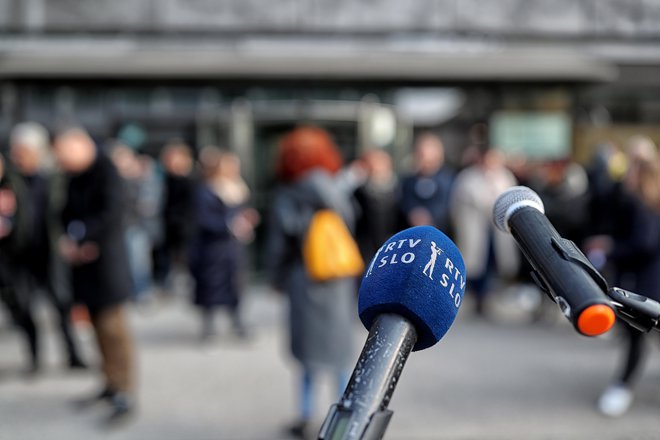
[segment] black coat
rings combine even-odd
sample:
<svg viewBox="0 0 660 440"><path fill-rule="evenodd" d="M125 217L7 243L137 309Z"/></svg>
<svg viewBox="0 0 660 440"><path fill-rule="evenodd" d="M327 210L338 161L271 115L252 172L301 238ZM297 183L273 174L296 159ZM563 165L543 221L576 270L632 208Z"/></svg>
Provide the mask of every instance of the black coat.
<svg viewBox="0 0 660 440"><path fill-rule="evenodd" d="M29 208L30 204L27 200L28 192L23 181L7 159L0 157L4 164L5 170L4 174L0 180L0 188L13 192L16 202L16 211L11 217L4 220L10 222L11 226L11 231L9 235L0 240L0 250L6 259L14 263L22 259L22 255L29 254L29 248L31 236L31 213Z"/></svg>
<svg viewBox="0 0 660 440"><path fill-rule="evenodd" d="M356 190L355 197L360 210L356 226L356 237L365 261L370 261L382 244L386 241L396 232L403 221L399 215L399 200L400 196L399 185L395 180L388 185L376 185L368 182Z"/></svg>
<svg viewBox="0 0 660 440"><path fill-rule="evenodd" d="M120 177L110 160L99 152L96 160L89 169L80 174L71 177L68 184L67 199L62 214L63 229L79 243L92 242L97 244L100 254L98 259L90 263L78 266L72 268L72 285L74 300L86 305L92 313L101 309L123 302L131 296L132 283L127 261L127 253L124 240L123 211L123 187Z"/></svg>
<svg viewBox="0 0 660 440"><path fill-rule="evenodd" d="M243 206L229 207L214 193L206 185L202 185L197 189L195 208L196 226L189 253L190 269L196 283L194 299L194 303L203 307L209 307L219 305L236 306L239 300L240 288L240 270L243 257L243 247L239 242L230 232L228 226L233 218Z"/></svg>
<svg viewBox="0 0 660 440"><path fill-rule="evenodd" d="M11 225L11 231L8 235L0 239L0 300L6 304L11 309L15 308L18 300L13 289L13 275L15 272L15 262L17 257L26 246L28 234L24 227L25 223L22 219L24 212L17 203L17 209L15 213L9 217L0 218L0 221L6 222ZM10 178L11 172L7 164L8 163L4 156L0 155L5 167L5 173L0 179L0 189L13 193L15 198L19 198L15 179Z"/></svg>
<svg viewBox="0 0 660 440"><path fill-rule="evenodd" d="M48 220L49 216L49 181L43 175L23 176L17 174L15 179L20 180L20 186L25 189L17 194L17 202L19 209L23 210L22 220L24 223L23 228L27 233L28 239L23 248L16 257L15 262L29 271L42 283L48 279L48 269L51 258L51 251Z"/></svg>
<svg viewBox="0 0 660 440"><path fill-rule="evenodd" d="M10 236L0 241L0 263L3 267L0 284L11 285L18 287L2 294L6 302L24 308L29 307L35 297L36 287L46 288L50 298L58 308L65 310L71 301L71 295L66 268L54 245L61 232L59 221L59 206L57 202L61 200L63 188L61 176L40 174L30 175L22 175L9 164L6 177L0 186L10 189L16 197L17 210L11 219L12 229Z"/></svg>
<svg viewBox="0 0 660 440"><path fill-rule="evenodd" d="M193 232L193 226L195 203L195 181L190 177L167 174L165 178L165 200L163 210L163 214L165 226L165 243L168 248L176 250L183 249L188 244Z"/></svg>

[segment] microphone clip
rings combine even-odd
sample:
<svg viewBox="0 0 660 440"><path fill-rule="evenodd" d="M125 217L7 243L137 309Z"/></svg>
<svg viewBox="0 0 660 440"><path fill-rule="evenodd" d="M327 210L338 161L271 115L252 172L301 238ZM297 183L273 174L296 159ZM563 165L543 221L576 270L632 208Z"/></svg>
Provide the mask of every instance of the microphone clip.
<svg viewBox="0 0 660 440"><path fill-rule="evenodd" d="M585 255L581 251L573 241L559 237L552 237L551 242L553 250L564 260L576 265L586 272L593 280L603 293L607 294L608 289L608 285L605 279L591 263ZM550 297L551 300L558 303L565 315L569 310L568 305L557 298L551 293L551 290L541 275L534 268L531 273L531 277L537 286Z"/></svg>
<svg viewBox="0 0 660 440"><path fill-rule="evenodd" d="M642 332L648 332L652 330L660 331L659 325L660 323L660 303L647 297L627 291L617 287L608 289L607 294L611 299L611 304L615 309L617 316L634 328Z"/></svg>
<svg viewBox="0 0 660 440"><path fill-rule="evenodd" d="M608 287L607 282L605 279L592 264L573 241L559 237L559 238L552 237L552 244L556 251L560 254L563 259L579 265L594 281L601 289L603 293L607 293Z"/></svg>

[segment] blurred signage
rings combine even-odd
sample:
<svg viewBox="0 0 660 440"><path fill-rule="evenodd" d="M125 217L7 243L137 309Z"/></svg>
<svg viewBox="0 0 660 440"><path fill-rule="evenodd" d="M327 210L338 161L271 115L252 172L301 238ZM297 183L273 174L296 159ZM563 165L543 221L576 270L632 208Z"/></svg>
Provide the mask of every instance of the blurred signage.
<svg viewBox="0 0 660 440"><path fill-rule="evenodd" d="M511 155L522 155L532 159L553 159L567 157L571 154L572 125L571 119L567 113L559 112L524 112L503 111L495 113L491 118L490 125L490 141L492 145Z"/></svg>

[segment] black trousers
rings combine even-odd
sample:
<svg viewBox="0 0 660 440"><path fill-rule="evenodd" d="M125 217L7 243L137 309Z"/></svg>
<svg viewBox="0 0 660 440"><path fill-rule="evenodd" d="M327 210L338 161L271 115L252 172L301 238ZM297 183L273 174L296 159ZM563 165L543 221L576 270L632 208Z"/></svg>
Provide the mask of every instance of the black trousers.
<svg viewBox="0 0 660 440"><path fill-rule="evenodd" d="M630 386L634 386L640 376L643 369L644 363L649 351L648 341L651 336L648 334L637 330L627 324L624 324L625 330L625 358L619 376L619 381L625 385Z"/></svg>
<svg viewBox="0 0 660 440"><path fill-rule="evenodd" d="M13 267L10 276L11 299L6 302L14 321L24 334L32 367L38 367L40 362L40 339L34 315L34 305L39 291L43 292L55 311L62 340L69 362L79 361L80 357L70 321L71 301L62 291L63 287L57 283L63 282L56 277L37 272L24 267Z"/></svg>

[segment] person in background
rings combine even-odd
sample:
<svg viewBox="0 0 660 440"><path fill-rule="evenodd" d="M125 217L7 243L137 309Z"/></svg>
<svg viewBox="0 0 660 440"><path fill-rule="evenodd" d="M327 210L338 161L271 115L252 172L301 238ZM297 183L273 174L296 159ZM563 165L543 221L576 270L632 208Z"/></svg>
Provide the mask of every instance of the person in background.
<svg viewBox="0 0 660 440"><path fill-rule="evenodd" d="M50 142L47 130L37 123L27 122L16 125L10 135L10 165L13 170L10 179L16 197L17 213L15 219L16 233L24 235L15 241L11 259L11 281L15 298L13 310L14 319L25 334L30 354L30 365L27 372L33 374L39 371L41 363L40 348L40 340L34 314L34 305L38 292L43 292L56 312L69 368L76 369L85 367L78 350L70 320L70 314L72 303L62 261L57 253L55 244L60 232L56 221L61 205L63 186L58 176L48 176L44 170L44 163L48 154Z"/></svg>
<svg viewBox="0 0 660 440"><path fill-rule="evenodd" d="M615 187L623 180L626 172L626 155L612 141L606 141L595 146L593 156L586 169L590 196L588 211L590 219L589 230L592 235L599 235L609 233L612 228L611 212L612 194L616 191Z"/></svg>
<svg viewBox="0 0 660 440"><path fill-rule="evenodd" d="M234 332L239 338L247 335L239 310L242 289L242 271L245 259L244 246L254 238L254 229L259 220L259 216L255 210L248 207L250 191L240 174L240 160L235 154L221 151L214 147L205 147L199 155L205 182L197 189L195 208L195 221L196 227L191 244L189 262L192 276L195 280L194 303L202 309L202 339L207 340L216 333L214 320L217 307L227 307L231 315Z"/></svg>
<svg viewBox="0 0 660 440"><path fill-rule="evenodd" d="M165 146L160 155L160 161L164 168L165 174L162 214L164 234L162 242L154 249L154 278L156 283L162 287L166 286L178 290L178 280L172 278L175 273L186 266L186 256L193 229L194 193L195 181L192 176L194 165L192 152L189 146L180 141L172 141Z"/></svg>
<svg viewBox="0 0 660 440"><path fill-rule="evenodd" d="M440 138L434 134L427 132L419 135L414 148L414 157L415 173L403 179L400 207L408 226L431 225L446 233L450 233L449 200L454 174L444 164L444 147Z"/></svg>
<svg viewBox="0 0 660 440"><path fill-rule="evenodd" d="M13 222L16 211L16 200L15 195L8 181L4 155L0 152L0 240L5 240L10 234L13 229ZM0 254L0 256L5 253L4 252Z"/></svg>
<svg viewBox="0 0 660 440"><path fill-rule="evenodd" d="M18 232L15 227L17 211L17 203L15 193L8 177L7 161L1 151L0 154L0 300L12 317L13 320L16 321L17 309L16 297L12 282L12 269L11 265L13 252L16 245L16 241L25 236L23 232ZM14 323L18 326L18 322Z"/></svg>
<svg viewBox="0 0 660 440"><path fill-rule="evenodd" d="M365 172L366 179L358 188L355 193L355 198L360 209L356 229L356 236L364 261L370 261L382 244L397 231L400 222L398 209L400 194L399 183L393 168L391 156L385 151L380 149L372 149L365 153L359 161Z"/></svg>
<svg viewBox="0 0 660 440"><path fill-rule="evenodd" d="M455 232L456 243L464 258L466 268L468 288L475 296L475 309L478 316L485 313L485 299L491 288L492 281L496 275L505 276L512 276L517 272L519 257L515 243L510 237L496 229L492 221L492 208L497 197L506 189L515 185L516 181L511 172L506 168L503 154L497 149L481 146L479 159L475 164L466 168L458 174L451 197L450 210Z"/></svg>
<svg viewBox="0 0 660 440"><path fill-rule="evenodd" d="M622 191L617 198L613 198L612 211L622 214L615 219L616 223L611 237L602 236L591 239L588 246L600 248L615 268L617 273L616 285L638 294L660 301L660 156L655 145L647 138L637 137L628 142L628 157L629 169L624 179ZM625 348L626 356L622 368L613 383L603 392L597 403L599 411L608 416L615 417L623 415L629 408L634 398L633 390L641 372L643 361L648 352L648 335L624 323L627 343Z"/></svg>
<svg viewBox="0 0 660 440"><path fill-rule="evenodd" d="M72 128L64 131L56 137L54 144L55 155L60 166L69 177L66 202L61 217L65 233L59 240L59 250L71 267L71 277L74 299L87 307L101 356L104 385L101 392L91 398L81 401L81 405L104 401L109 402L112 409L107 423L115 423L126 420L133 412L135 404L135 363L134 346L127 315L126 303L131 297L132 288L124 238L124 204L121 180L110 159L100 152L88 134L81 128Z"/></svg>
<svg viewBox="0 0 660 440"><path fill-rule="evenodd" d="M125 185L126 202L124 223L126 226L125 237L134 288L134 293L136 301L145 301L152 286L152 254L153 244L158 232L154 230L154 224L157 220L159 203L160 186L153 170L153 164L150 158L142 157L129 147L121 143L116 143L110 148L111 157Z"/></svg>
<svg viewBox="0 0 660 440"><path fill-rule="evenodd" d="M544 165L541 173L537 173L530 182L529 186L538 193L544 204L545 214L562 237L573 241L580 247L586 236L589 223L589 209L591 197L588 175L581 165L568 159L550 161Z"/></svg>
<svg viewBox="0 0 660 440"><path fill-rule="evenodd" d="M267 260L275 289L287 293L289 300L289 331L291 352L300 365L300 395L299 420L288 429L292 435L303 438L309 430L309 423L313 415L314 387L319 371L330 370L336 376L339 395L343 391L348 379L353 356L352 343L352 328L354 316L355 280L351 278L341 278L323 282L314 281L307 275L302 256L302 244L314 212L319 209L332 209L342 217L350 229L354 226L355 215L350 195L356 190L343 180L345 176L341 173L342 159L331 137L325 130L316 127L304 126L295 129L284 136L280 143L276 163L276 172L279 183L272 208L267 249Z"/></svg>

